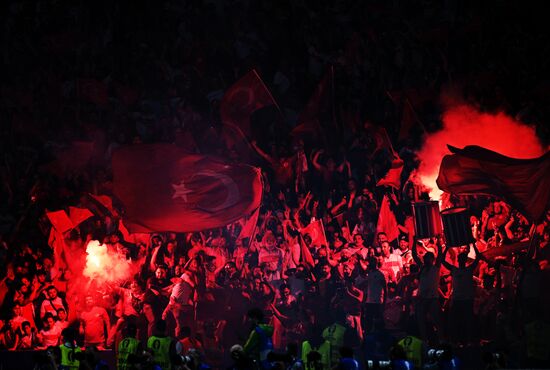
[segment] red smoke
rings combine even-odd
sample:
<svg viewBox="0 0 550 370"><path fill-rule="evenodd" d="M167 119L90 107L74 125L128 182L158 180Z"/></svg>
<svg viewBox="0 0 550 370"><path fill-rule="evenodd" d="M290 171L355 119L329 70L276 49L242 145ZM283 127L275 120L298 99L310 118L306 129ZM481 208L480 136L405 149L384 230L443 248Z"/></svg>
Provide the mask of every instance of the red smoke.
<svg viewBox="0 0 550 370"><path fill-rule="evenodd" d="M110 250L106 245L102 244L95 240L91 240L86 247L87 256L86 257L86 265L83 272L83 275L99 284L118 284L125 281L131 280L136 269L133 263L124 256L115 250Z"/></svg>
<svg viewBox="0 0 550 370"><path fill-rule="evenodd" d="M510 157L526 159L541 156L547 149L542 146L535 133L534 128L515 120L503 113L483 113L471 106L461 103L447 108L443 115L443 130L426 136L422 147L418 154L421 162L418 172L418 177L423 185L431 189L430 194L431 199L439 200L442 192L438 189L435 181L437 177L441 161L444 155L449 154L446 144L461 148L467 145L478 145Z"/></svg>

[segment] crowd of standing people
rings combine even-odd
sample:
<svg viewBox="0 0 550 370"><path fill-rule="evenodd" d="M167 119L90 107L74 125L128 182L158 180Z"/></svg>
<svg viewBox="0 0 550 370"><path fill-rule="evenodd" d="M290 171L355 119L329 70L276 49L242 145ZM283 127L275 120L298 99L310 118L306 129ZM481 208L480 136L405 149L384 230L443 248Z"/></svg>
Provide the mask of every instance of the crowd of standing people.
<svg viewBox="0 0 550 370"><path fill-rule="evenodd" d="M420 160L414 155L422 136L440 127L437 98L443 86L454 86L467 102L489 109L499 108L536 127L541 140L547 139L544 83L539 86L538 63L547 59L539 38L519 18L498 37L481 22L480 14L505 15L510 9L421 1L419 6L371 1L331 4L327 2L163 1L163 6L125 7L117 3L11 1L4 5L9 15L4 27L2 62L10 77L2 84L1 114L9 124L1 127L3 149L0 232L0 348L7 350L45 349L69 344L69 352L79 346L120 351L121 342L135 349L152 349L153 362L178 361L176 354L189 354L193 361L177 366L247 367L249 360L266 367L273 363L299 360L319 363L326 370L354 357L359 363L400 357L399 347L416 367L427 361L425 349L450 345L457 350L485 345L489 353L504 353L510 365L548 364L548 306L544 288L547 277L550 212L541 224L534 225L503 201L480 196L452 197L449 203L469 207L474 244L450 249L441 234L427 239L415 239L412 203L427 199L427 193L412 178ZM98 212L63 236L73 256L85 256L87 242L96 239L140 268L132 279L108 286L88 282L83 293L81 261L67 259L62 263L48 244L50 226L44 212L70 207L93 208L87 193L112 195L111 155L119 146L158 142L172 142L196 153L219 155L236 162L243 161L241 145L225 131L218 112L223 91L253 67L260 73L279 105L279 112L264 111L252 117L252 136L246 144L250 163L262 168L265 190L256 226L249 231L241 221L216 230L181 234L160 232L139 240L127 238L119 226L123 212L114 201L113 212ZM318 112L318 131L300 130L299 112L330 65L333 72L331 104ZM399 189L377 186L396 156L392 145L380 145L379 128L384 126L404 164ZM403 138L400 133L405 107L414 107L415 123ZM509 68L501 67L500 41L517 44L520 52L508 51ZM396 219L394 226L379 222L384 200ZM512 247L533 239L529 248L512 253ZM269 351L286 354L283 360L268 356ZM479 56L486 58L488 68L480 68ZM501 249L496 258L487 251ZM155 339L164 350L153 349ZM525 54L536 54L526 64Z"/></svg>

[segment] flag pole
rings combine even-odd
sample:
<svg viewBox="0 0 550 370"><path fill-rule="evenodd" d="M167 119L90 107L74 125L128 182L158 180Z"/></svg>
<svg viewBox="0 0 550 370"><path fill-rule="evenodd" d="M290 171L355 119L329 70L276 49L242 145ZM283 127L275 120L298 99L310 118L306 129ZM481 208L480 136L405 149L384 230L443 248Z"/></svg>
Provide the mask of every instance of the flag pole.
<svg viewBox="0 0 550 370"><path fill-rule="evenodd" d="M276 100L274 98L270 90L268 89L263 80L259 75L255 69L252 69L252 71L261 83L265 90L266 90L278 111L283 121L286 121L284 114Z"/></svg>
<svg viewBox="0 0 550 370"><path fill-rule="evenodd" d="M331 65L330 68L331 91L332 114L332 116L333 124L335 128L339 128L337 123L336 116L335 92L334 79L334 65Z"/></svg>
<svg viewBox="0 0 550 370"><path fill-rule="evenodd" d="M411 110L413 114L415 119L420 125L422 129L425 134L427 133L426 127L425 126L418 116L408 97L406 99L405 97L405 102Z"/></svg>
<svg viewBox="0 0 550 370"><path fill-rule="evenodd" d="M328 245L328 239L327 239L324 227L323 219L321 218L319 219L321 226L321 227L323 234L325 242L327 242Z"/></svg>
<svg viewBox="0 0 550 370"><path fill-rule="evenodd" d="M260 213L261 201L259 206L257 210L253 211L258 213L258 217L254 226L254 228L249 241L248 250L251 246L254 239L255 239L258 227L259 213ZM262 185L262 196L263 198L265 183L264 185L262 174L260 169L256 167L254 167L256 170L260 179L260 181Z"/></svg>

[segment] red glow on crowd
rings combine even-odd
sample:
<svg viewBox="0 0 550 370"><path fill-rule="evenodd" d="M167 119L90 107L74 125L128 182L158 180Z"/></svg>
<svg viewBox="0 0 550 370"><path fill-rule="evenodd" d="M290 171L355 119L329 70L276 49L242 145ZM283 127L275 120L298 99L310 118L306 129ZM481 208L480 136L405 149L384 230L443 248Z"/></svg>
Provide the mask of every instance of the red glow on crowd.
<svg viewBox="0 0 550 370"><path fill-rule="evenodd" d="M442 117L443 129L437 132L426 136L422 148L418 153L421 163L418 172L418 178L423 185L430 189L430 197L436 200L440 199L442 192L438 189L435 181L439 171L439 166L444 155L449 154L447 145L462 147L469 145L479 145L507 156L524 159L541 156L546 150L541 144L536 135L534 128L516 120L502 112L494 113L481 112L476 108L466 104L460 103L447 108Z"/></svg>
<svg viewBox="0 0 550 370"><path fill-rule="evenodd" d="M86 247L86 265L83 272L83 275L99 284L104 284L119 283L128 280L132 277L132 263L124 257L121 253L109 249L106 245L102 244L95 240L91 240Z"/></svg>

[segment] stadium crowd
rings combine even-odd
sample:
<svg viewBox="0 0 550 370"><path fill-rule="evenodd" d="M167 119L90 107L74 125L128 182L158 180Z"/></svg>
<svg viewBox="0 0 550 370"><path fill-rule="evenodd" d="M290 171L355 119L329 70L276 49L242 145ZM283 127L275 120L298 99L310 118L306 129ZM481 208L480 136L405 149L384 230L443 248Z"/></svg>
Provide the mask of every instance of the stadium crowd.
<svg viewBox="0 0 550 370"><path fill-rule="evenodd" d="M133 347L152 349L152 361L167 369L166 358L183 368L238 368L293 366L330 369L354 358L363 366L370 360L407 359L417 367L429 361L427 348L441 348L463 354L482 346L489 355L486 368L499 368L504 355L508 366L547 366L550 303L545 292L549 259L550 213L536 226L503 201L482 196L450 197L448 203L469 207L474 245L447 249L442 234L426 239L415 238L411 203L429 199L426 190L413 180L421 136L440 128L438 96L443 86L453 86L467 102L489 109L499 108L536 127L541 140L548 140L545 84L538 85L540 66L549 50L535 47L544 41L517 17L513 27L487 27L480 20L489 15L503 24L510 9L471 4L463 8L453 1L365 2L174 1L128 7L116 2L11 1L3 5L8 16L4 26L3 70L10 72L2 85L2 117L10 124L0 127L3 154L0 217L0 350L37 350L65 344L118 351L128 337L138 338ZM223 91L253 67L261 74L279 104L278 110L265 109L252 116L251 142L245 144L249 162L263 169L264 196L255 228L241 221L219 229L183 234L160 232L140 240L130 239L118 225L124 211L116 204L108 211L94 203L87 194L112 196L111 154L122 145L159 142L175 143L195 153L220 155L234 162L242 161L243 147L226 133L218 113ZM134 277L115 286L81 285L82 265L77 259L60 261L47 241L51 226L45 212L70 207L90 208L95 214L63 236L72 254L84 256L88 241L97 240L141 268ZM332 65L331 103L316 112L316 131L298 121L299 112L328 68ZM404 164L398 189L377 185L391 166L395 148ZM500 66L501 42L517 44L520 51L510 51L506 67ZM408 105L414 107L415 122L403 137L400 132ZM162 356L152 348L156 339L163 343L170 338ZM395 146L379 138L379 127L385 127ZM524 252L515 246L534 238ZM395 226L379 218L395 216ZM499 248L498 258L485 252ZM191 356L187 363L175 353Z"/></svg>

